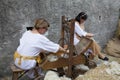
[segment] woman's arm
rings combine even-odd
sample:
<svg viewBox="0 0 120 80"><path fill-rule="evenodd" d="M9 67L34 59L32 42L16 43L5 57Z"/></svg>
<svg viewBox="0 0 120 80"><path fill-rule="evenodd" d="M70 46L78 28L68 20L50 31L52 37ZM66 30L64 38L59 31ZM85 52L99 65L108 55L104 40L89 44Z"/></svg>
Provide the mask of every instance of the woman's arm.
<svg viewBox="0 0 120 80"><path fill-rule="evenodd" d="M91 33L87 33L87 32L83 30L84 27L82 27L82 26L85 26L82 24L82 26L79 25L79 23L75 22L75 33L77 33L77 35L79 35L79 36L92 37L95 35ZM82 27L82 28L81 27Z"/></svg>
<svg viewBox="0 0 120 80"><path fill-rule="evenodd" d="M39 46L37 46L44 50L49 52L58 53L58 52L62 54L64 53L68 53L68 51L64 48L63 48L58 44L55 43L51 41L47 38L43 36L41 40L40 41L41 45L40 43Z"/></svg>
<svg viewBox="0 0 120 80"><path fill-rule="evenodd" d="M83 30L80 26L78 22L75 22L75 33L80 36L86 36L87 34L87 32Z"/></svg>
<svg viewBox="0 0 120 80"><path fill-rule="evenodd" d="M69 53L69 50L66 50L64 47L63 49L60 45L58 52Z"/></svg>
<svg viewBox="0 0 120 80"><path fill-rule="evenodd" d="M95 35L91 33L87 33L85 37L86 37L90 38L94 36Z"/></svg>

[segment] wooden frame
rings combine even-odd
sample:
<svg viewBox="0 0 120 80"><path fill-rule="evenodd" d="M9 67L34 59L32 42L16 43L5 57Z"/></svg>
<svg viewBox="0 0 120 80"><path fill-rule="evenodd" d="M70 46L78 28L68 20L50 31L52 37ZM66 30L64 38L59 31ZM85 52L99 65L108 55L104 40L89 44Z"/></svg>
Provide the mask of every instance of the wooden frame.
<svg viewBox="0 0 120 80"><path fill-rule="evenodd" d="M43 69L47 69L58 68L58 70L63 70L60 68L66 67L64 66L68 66L68 70L66 74L68 77L72 77L73 73L74 75L72 68L73 65L82 64L84 64L89 60L87 59L86 58L83 54L90 46L92 42L93 41L87 38L82 39L80 40L88 39L89 41L90 42L86 45L85 49L80 52L80 54L75 56L74 53L74 47L75 49L74 44L74 28L75 20L74 19L68 20L64 17L66 16L62 16L62 20L61 24L62 22L61 29L61 39L60 37L61 41L60 45L63 47L65 44L65 40L64 40L66 37L65 32L66 34L66 30L69 34L68 41L67 45L68 43L69 54L69 58L60 58L56 61L52 62L49 62L49 61L45 63L42 67Z"/></svg>

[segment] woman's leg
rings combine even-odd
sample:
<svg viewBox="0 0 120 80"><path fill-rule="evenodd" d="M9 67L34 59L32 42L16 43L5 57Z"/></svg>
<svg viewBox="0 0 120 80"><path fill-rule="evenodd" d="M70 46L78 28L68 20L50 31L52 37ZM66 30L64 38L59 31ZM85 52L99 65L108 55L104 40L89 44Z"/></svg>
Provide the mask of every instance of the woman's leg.
<svg viewBox="0 0 120 80"><path fill-rule="evenodd" d="M97 56L103 59L106 57L101 53L101 48L94 40L91 45L91 49L93 50L93 54L94 56L97 55L99 55Z"/></svg>

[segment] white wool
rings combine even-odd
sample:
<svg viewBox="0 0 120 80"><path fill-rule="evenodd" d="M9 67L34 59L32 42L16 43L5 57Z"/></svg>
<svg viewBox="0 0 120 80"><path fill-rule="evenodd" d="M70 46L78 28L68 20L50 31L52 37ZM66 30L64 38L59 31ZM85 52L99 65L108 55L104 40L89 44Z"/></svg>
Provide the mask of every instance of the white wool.
<svg viewBox="0 0 120 80"><path fill-rule="evenodd" d="M107 65L110 67L106 69L106 72L109 74L116 75L120 75L120 64L114 61L113 61Z"/></svg>
<svg viewBox="0 0 120 80"><path fill-rule="evenodd" d="M67 54L61 54L61 57L65 58L69 58L69 55Z"/></svg>
<svg viewBox="0 0 120 80"><path fill-rule="evenodd" d="M52 71L48 71L45 76L44 80L61 80L59 77L56 72Z"/></svg>
<svg viewBox="0 0 120 80"><path fill-rule="evenodd" d="M71 79L65 76L61 77L60 76L60 80L71 80Z"/></svg>
<svg viewBox="0 0 120 80"><path fill-rule="evenodd" d="M57 61L59 57L55 55L51 54L52 55L47 56L48 61L52 62ZM62 54L61 57L66 58L70 57L69 56L68 54Z"/></svg>
<svg viewBox="0 0 120 80"><path fill-rule="evenodd" d="M48 61L53 62L59 59L58 58L58 57L54 55L50 54L52 55L47 56Z"/></svg>
<svg viewBox="0 0 120 80"><path fill-rule="evenodd" d="M84 70L89 70L89 67L83 64L79 64L81 65L76 65L76 67L74 68Z"/></svg>
<svg viewBox="0 0 120 80"><path fill-rule="evenodd" d="M80 75L77 77L83 77L85 75Z"/></svg>

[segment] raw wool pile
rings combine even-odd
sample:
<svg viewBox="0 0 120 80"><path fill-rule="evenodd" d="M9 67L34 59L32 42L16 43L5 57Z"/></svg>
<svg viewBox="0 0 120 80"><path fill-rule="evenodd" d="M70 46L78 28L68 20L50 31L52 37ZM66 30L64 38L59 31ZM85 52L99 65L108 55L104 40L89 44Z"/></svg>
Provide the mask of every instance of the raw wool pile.
<svg viewBox="0 0 120 80"><path fill-rule="evenodd" d="M120 64L116 63L118 62L112 61L114 62L107 62L103 64L102 64L94 69L92 69L85 73L87 74L84 75L80 75L74 80L120 80Z"/></svg>
<svg viewBox="0 0 120 80"><path fill-rule="evenodd" d="M58 57L52 54L48 55L50 56L47 56L48 61L53 62L59 59L58 58Z"/></svg>
<svg viewBox="0 0 120 80"><path fill-rule="evenodd" d="M107 43L107 45L105 49L105 53L106 53L115 57L119 57L120 59L120 45L119 47L120 43L120 8L119 10L119 15L118 28L117 26L115 37L114 35L115 38L111 40Z"/></svg>
<svg viewBox="0 0 120 80"><path fill-rule="evenodd" d="M47 56L47 60L51 62L57 61L59 57L68 58L69 57L68 54L62 54L58 56L56 55L51 54Z"/></svg>
<svg viewBox="0 0 120 80"><path fill-rule="evenodd" d="M116 31L116 34L115 37L117 37L118 39L120 39L120 15L119 15L118 27ZM119 13L120 14L120 13Z"/></svg>
<svg viewBox="0 0 120 80"><path fill-rule="evenodd" d="M120 40L118 38L114 38L108 42L106 48L105 49L105 53L112 56L120 58Z"/></svg>
<svg viewBox="0 0 120 80"><path fill-rule="evenodd" d="M65 77L67 76L59 77L57 73L53 71L48 71L45 76L44 80L70 80L72 79Z"/></svg>

